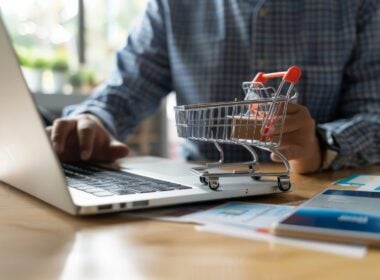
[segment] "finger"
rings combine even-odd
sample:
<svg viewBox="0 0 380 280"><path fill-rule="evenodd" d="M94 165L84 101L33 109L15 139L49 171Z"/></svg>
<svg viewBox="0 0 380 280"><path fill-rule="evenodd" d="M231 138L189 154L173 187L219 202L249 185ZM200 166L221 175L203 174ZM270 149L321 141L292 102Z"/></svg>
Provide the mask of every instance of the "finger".
<svg viewBox="0 0 380 280"><path fill-rule="evenodd" d="M289 104L287 111L287 113L284 117L281 112L277 112L277 116L273 119L274 121L274 127L272 135L278 135L282 133L288 133L296 131L305 126L312 125L313 120L311 117L307 108L301 105L297 104Z"/></svg>
<svg viewBox="0 0 380 280"><path fill-rule="evenodd" d="M91 155L93 154L94 146L95 139L96 129L95 123L91 120L87 118L80 118L79 120L78 118L77 130L79 143L80 151L80 156L82 160L86 160L90 159Z"/></svg>
<svg viewBox="0 0 380 280"><path fill-rule="evenodd" d="M281 144L280 148L284 146L295 145L297 145L301 143L306 144L309 142L306 142L311 140L307 138L307 137L303 135L304 136L300 137L300 133L296 130L296 131L284 133L282 136L281 140Z"/></svg>
<svg viewBox="0 0 380 280"><path fill-rule="evenodd" d="M271 153L270 156L272 161L275 162L281 162L282 161L275 153Z"/></svg>
<svg viewBox="0 0 380 280"><path fill-rule="evenodd" d="M55 120L52 127L51 126L51 131L50 136L53 146L57 153L63 153L66 144L67 138L71 131L75 129L76 125L76 121L75 120L65 119L58 119L56 120Z"/></svg>
<svg viewBox="0 0 380 280"><path fill-rule="evenodd" d="M304 128L310 128L314 129L315 124L314 120L310 115L308 110L304 110L302 109L293 114L288 115L286 116L284 126L283 133L289 133L297 131Z"/></svg>
<svg viewBox="0 0 380 280"><path fill-rule="evenodd" d="M308 110L307 107L304 106L299 104L294 103L290 103L290 101L287 106L287 114L293 114L299 112L297 111Z"/></svg>
<svg viewBox="0 0 380 280"><path fill-rule="evenodd" d="M297 145L285 145L287 146L282 146L277 150L288 160L292 160L301 158L305 155L303 155L304 150L303 148ZM275 160L276 161L281 161L278 157L274 155L273 157ZM272 159L272 154L271 157Z"/></svg>
<svg viewBox="0 0 380 280"><path fill-rule="evenodd" d="M51 137L52 127L53 126L48 126L46 127L45 128L45 129L49 138Z"/></svg>
<svg viewBox="0 0 380 280"><path fill-rule="evenodd" d="M75 130L71 130L69 134L65 143L65 148L63 152L64 153L58 154L58 155L61 161L64 162L77 162L81 161L80 154L80 150L78 137L76 129Z"/></svg>
<svg viewBox="0 0 380 280"><path fill-rule="evenodd" d="M127 156L129 152L129 149L127 145L118 141L114 140L113 140L110 145L108 154L110 158L108 159L112 161L117 159L120 158Z"/></svg>
<svg viewBox="0 0 380 280"><path fill-rule="evenodd" d="M129 150L128 146L120 142L115 140L111 140L108 147L104 148L94 151L93 156L92 154L91 160L98 161L104 161L111 162L117 159L127 156L129 152Z"/></svg>

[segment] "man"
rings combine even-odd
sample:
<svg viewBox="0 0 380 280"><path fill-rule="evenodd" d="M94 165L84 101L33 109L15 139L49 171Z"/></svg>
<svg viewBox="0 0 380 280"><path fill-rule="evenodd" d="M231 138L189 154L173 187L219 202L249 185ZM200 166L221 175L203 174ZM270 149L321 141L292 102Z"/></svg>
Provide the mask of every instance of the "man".
<svg viewBox="0 0 380 280"><path fill-rule="evenodd" d="M65 161L82 160L112 160L127 155L129 148L120 142L130 133L137 124L155 110L164 96L172 91L176 91L178 104L231 101L242 96L241 81L250 81L258 71L272 72L286 69L293 64L301 67L303 74L297 86L299 94L298 104L289 104L280 151L289 159L293 171L299 173L310 173L326 168L338 169L343 167L374 164L380 160L380 2L375 0L360 1L352 0L295 1L233 0L150 0L143 18L132 31L124 48L117 53L117 63L114 71L108 81L98 88L89 100L78 106L67 110L67 117L57 120L51 128L51 139L60 158ZM214 159L216 154L207 143L192 143L187 156L193 159L205 158ZM232 160L241 159L247 154L235 145L228 145L226 155Z"/></svg>

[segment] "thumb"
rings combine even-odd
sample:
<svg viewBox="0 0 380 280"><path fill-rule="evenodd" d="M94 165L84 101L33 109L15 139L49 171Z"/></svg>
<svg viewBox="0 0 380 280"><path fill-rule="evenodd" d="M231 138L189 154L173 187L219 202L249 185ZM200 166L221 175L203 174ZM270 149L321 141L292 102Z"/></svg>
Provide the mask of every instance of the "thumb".
<svg viewBox="0 0 380 280"><path fill-rule="evenodd" d="M288 146L284 146L280 147L278 151L288 160L293 160L302 157L302 148L296 145L286 145ZM271 154L271 159L275 162L281 162L281 160L276 154L272 153Z"/></svg>
<svg viewBox="0 0 380 280"><path fill-rule="evenodd" d="M127 145L118 141L114 140L112 141L111 142L109 148L109 156L113 159L115 159L127 156L129 153L129 149Z"/></svg>
<svg viewBox="0 0 380 280"><path fill-rule="evenodd" d="M52 131L52 126L49 126L45 127L45 130L47 134L49 137L50 138Z"/></svg>
<svg viewBox="0 0 380 280"><path fill-rule="evenodd" d="M271 153L270 156L272 161L275 162L281 162L281 160L275 153Z"/></svg>

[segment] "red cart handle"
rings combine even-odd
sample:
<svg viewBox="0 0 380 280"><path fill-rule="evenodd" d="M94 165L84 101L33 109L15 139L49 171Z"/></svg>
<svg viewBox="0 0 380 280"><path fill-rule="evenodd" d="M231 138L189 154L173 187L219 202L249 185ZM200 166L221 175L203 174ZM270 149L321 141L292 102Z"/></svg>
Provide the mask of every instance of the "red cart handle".
<svg viewBox="0 0 380 280"><path fill-rule="evenodd" d="M265 84L269 79L282 77L282 80L284 80L290 83L295 84L296 84L299 79L301 75L301 70L299 67L295 66L291 66L287 71L281 72L268 73L266 74L263 72L259 72L255 77L252 82L259 82L263 84Z"/></svg>

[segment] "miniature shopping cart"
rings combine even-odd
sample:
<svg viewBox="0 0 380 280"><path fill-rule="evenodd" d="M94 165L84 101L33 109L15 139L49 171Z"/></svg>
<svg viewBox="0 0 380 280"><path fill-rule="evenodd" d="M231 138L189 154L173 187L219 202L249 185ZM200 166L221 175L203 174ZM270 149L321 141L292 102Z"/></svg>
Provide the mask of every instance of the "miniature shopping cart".
<svg viewBox="0 0 380 280"><path fill-rule="evenodd" d="M291 187L289 175L290 171L290 166L286 158L279 151L288 103L292 99L296 98L297 94L294 87L301 75L301 71L297 66L292 66L287 71L266 74L261 72L256 75L252 82L244 82L243 87L245 98L239 101L184 105L175 107L176 125L178 136L187 139L214 143L220 154L220 158L218 162L207 163L203 166L191 168L193 172L199 176L201 182L214 190L219 188L219 177L248 176L255 180L259 180L264 176L277 177L277 186L282 191L288 191ZM263 172L259 170L259 158L253 147L268 151L276 155L282 162L287 170L281 172ZM220 144L233 144L242 146L252 155L252 160L245 162L224 163L224 153ZM283 77L277 89L265 86L269 79ZM246 166L246 170L230 170L223 167L240 165Z"/></svg>

